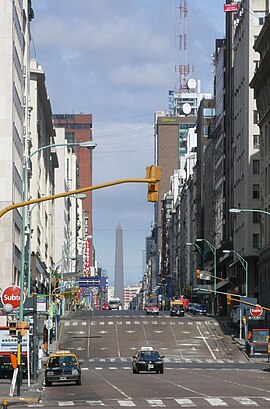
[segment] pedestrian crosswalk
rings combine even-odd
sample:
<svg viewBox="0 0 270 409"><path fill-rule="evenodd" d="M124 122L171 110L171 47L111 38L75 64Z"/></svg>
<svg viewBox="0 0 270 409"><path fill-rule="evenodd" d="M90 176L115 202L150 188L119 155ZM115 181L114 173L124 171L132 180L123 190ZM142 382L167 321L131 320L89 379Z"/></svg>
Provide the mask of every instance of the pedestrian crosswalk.
<svg viewBox="0 0 270 409"><path fill-rule="evenodd" d="M193 321L185 320L185 321L177 319L166 319L158 317L154 319L145 319L140 321L135 319L134 321L122 319L109 320L101 321L103 320L94 321L96 320L86 321L64 321L63 323L65 327L74 327L79 325L86 326L86 325L93 326L102 326L125 325L129 326L138 325L163 325L182 326L186 325L193 326L197 326L210 325L219 326L219 323L213 320L207 321Z"/></svg>
<svg viewBox="0 0 270 409"><path fill-rule="evenodd" d="M257 397L251 396L223 396L221 397L207 396L205 397L198 397L190 398L192 397L172 398L172 397L156 399L152 398L144 399L143 398L133 399L132 398L115 400L116 399L90 400L78 400L74 401L70 400L67 401L63 400L54 402L55 406L63 407L74 406L88 406L93 408L104 407L126 407L149 408L157 407L170 408L186 408L191 407L198 408L229 407L265 407L270 405L270 397L265 397L261 396ZM47 407L46 402L37 404L40 407ZM28 407L32 407L35 405L30 405Z"/></svg>
<svg viewBox="0 0 270 409"><path fill-rule="evenodd" d="M234 359L219 359L217 360L204 358L206 359L198 358L182 358L167 357L163 358L163 360L165 364L167 363L178 364L197 363L195 364L204 363L210 364L213 363L225 364L224 363L230 364L237 363L241 364L245 364L248 363L244 360L238 359L240 360ZM89 361L91 363L123 363L128 362L129 364L132 360L132 358L128 357L119 357L121 358L115 357L110 357L108 358L90 358Z"/></svg>

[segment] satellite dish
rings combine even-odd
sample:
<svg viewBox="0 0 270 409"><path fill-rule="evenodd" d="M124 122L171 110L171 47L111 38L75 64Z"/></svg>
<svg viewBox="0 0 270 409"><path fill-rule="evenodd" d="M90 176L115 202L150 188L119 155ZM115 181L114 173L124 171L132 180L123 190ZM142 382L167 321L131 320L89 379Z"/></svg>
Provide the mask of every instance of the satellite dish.
<svg viewBox="0 0 270 409"><path fill-rule="evenodd" d="M190 104L187 103L183 104L182 109L182 110L185 115L189 115L191 112L191 108Z"/></svg>
<svg viewBox="0 0 270 409"><path fill-rule="evenodd" d="M189 89L195 89L197 84L195 79L192 79L192 78L188 80L187 85Z"/></svg>

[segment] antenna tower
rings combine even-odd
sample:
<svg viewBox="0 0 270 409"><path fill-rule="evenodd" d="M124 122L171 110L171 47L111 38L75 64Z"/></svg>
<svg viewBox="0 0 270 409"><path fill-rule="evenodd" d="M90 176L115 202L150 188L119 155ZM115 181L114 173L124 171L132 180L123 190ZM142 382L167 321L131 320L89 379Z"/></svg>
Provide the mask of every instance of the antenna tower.
<svg viewBox="0 0 270 409"><path fill-rule="evenodd" d="M194 72L194 68L187 63L187 5L187 0L180 0L179 7L179 45L180 65L175 66L175 72L179 73L180 93L190 92L189 87L188 89L187 84L189 77L189 73Z"/></svg>

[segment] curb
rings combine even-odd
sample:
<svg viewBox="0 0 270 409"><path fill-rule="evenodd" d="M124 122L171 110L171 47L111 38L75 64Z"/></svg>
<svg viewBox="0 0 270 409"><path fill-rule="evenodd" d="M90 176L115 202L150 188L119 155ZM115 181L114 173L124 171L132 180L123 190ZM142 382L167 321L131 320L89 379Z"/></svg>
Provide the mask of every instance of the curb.
<svg viewBox="0 0 270 409"><path fill-rule="evenodd" d="M39 403L40 399L40 397L14 397L6 396L8 397L3 397L1 398L2 404L4 400L5 401L7 402L8 406L12 405L21 404L35 404Z"/></svg>

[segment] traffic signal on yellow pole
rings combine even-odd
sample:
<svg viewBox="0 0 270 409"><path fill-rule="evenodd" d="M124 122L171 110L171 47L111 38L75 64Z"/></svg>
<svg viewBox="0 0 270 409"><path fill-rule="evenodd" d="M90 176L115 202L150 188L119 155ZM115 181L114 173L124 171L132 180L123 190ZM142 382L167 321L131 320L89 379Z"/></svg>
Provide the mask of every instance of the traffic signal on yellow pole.
<svg viewBox="0 0 270 409"><path fill-rule="evenodd" d="M73 298L76 299L78 298L78 294L79 288L78 287L74 287L73 294Z"/></svg>
<svg viewBox="0 0 270 409"><path fill-rule="evenodd" d="M229 306L232 302L230 293L229 295L228 293L226 297L227 299L227 303Z"/></svg>
<svg viewBox="0 0 270 409"><path fill-rule="evenodd" d="M161 178L161 170L160 166L150 165L152 166L146 167L146 179L153 179L153 182L149 182L148 185L148 201L151 202L158 202L158 184Z"/></svg>
<svg viewBox="0 0 270 409"><path fill-rule="evenodd" d="M200 279L201 271L200 269L196 269L196 278Z"/></svg>

